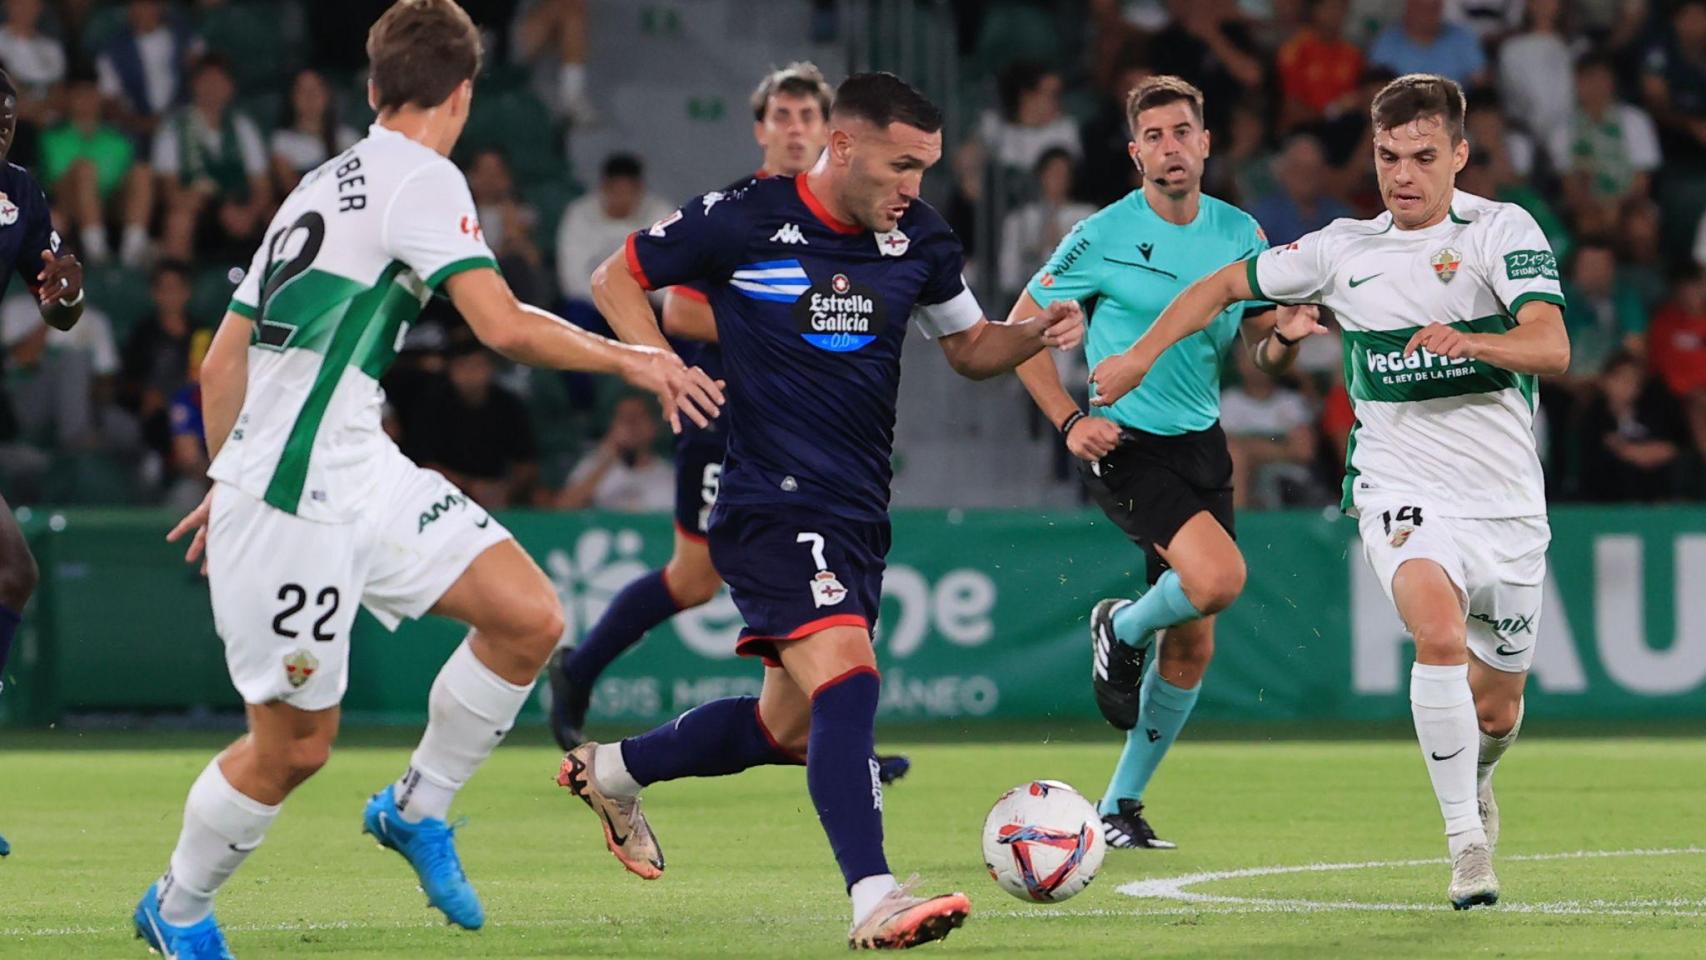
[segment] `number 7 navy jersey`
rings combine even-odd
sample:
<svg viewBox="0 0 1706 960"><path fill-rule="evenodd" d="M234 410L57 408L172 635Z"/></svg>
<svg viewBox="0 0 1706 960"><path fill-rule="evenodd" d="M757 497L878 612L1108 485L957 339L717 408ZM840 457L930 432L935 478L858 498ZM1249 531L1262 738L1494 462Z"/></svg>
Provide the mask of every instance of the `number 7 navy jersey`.
<svg viewBox="0 0 1706 960"><path fill-rule="evenodd" d="M775 504L804 507L858 520L882 520L887 513L900 352L909 319L930 339L965 331L980 321L982 312L962 278L963 248L942 217L922 201L914 201L894 229L880 234L836 219L817 201L806 175L755 180L741 188L704 194L626 241L630 272L648 289L700 280L715 315L728 390L729 440L718 497L720 504Z"/></svg>

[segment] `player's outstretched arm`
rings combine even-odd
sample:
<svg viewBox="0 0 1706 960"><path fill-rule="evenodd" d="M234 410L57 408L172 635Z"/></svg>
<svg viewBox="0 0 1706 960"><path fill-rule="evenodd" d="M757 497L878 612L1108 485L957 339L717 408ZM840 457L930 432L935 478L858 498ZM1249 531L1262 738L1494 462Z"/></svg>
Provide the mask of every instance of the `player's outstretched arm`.
<svg viewBox="0 0 1706 960"><path fill-rule="evenodd" d="M969 328L938 339L952 369L972 380L982 380L1013 370L1045 348L1074 349L1082 342L1083 330L1082 312L1076 301L1058 301L1036 314L1018 322L994 322L982 319Z"/></svg>
<svg viewBox="0 0 1706 960"><path fill-rule="evenodd" d="M1015 372L1038 407L1063 436L1063 441L1071 453L1084 460L1095 461L1107 455L1119 442L1119 427L1107 419L1086 417L1060 382L1058 370L1052 357L1045 351L1039 351L1019 365ZM1008 324L1022 323L1042 313L1043 309L1028 291L1023 291L1008 315Z"/></svg>
<svg viewBox="0 0 1706 960"><path fill-rule="evenodd" d="M1561 309L1553 303L1535 300L1519 306L1516 316L1517 326L1503 333L1467 333L1441 323L1431 323L1414 334L1405 349L1405 357L1422 348L1449 359L1472 358L1517 373L1540 375L1558 375L1567 371L1570 360L1570 346Z"/></svg>
<svg viewBox="0 0 1706 960"><path fill-rule="evenodd" d="M627 382L657 395L673 428L679 432L682 413L703 427L717 414L724 399L719 385L697 368L687 368L669 348L621 343L590 333L546 311L521 303L494 268L477 268L454 274L445 282L452 302L482 342L512 360L535 366L621 375Z"/></svg>
<svg viewBox="0 0 1706 960"><path fill-rule="evenodd" d="M1301 340L1310 335L1328 333L1327 328L1319 322L1319 307L1312 304L1297 305L1280 305L1277 310L1263 310L1253 313L1247 309L1241 324L1241 333L1249 347L1256 367L1271 375L1279 375L1287 372L1295 360Z"/></svg>
<svg viewBox="0 0 1706 960"><path fill-rule="evenodd" d="M1140 384L1160 355L1178 341L1209 326L1214 318L1234 303L1255 298L1247 277L1247 266L1240 260L1228 265L1192 283L1167 306L1146 333L1126 350L1102 360L1091 373L1092 406L1109 406Z"/></svg>

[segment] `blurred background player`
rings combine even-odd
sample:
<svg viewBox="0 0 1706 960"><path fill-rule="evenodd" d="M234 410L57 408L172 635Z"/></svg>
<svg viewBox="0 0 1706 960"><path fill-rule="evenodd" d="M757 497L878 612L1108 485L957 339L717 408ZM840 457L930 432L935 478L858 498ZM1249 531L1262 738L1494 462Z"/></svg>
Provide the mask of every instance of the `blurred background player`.
<svg viewBox="0 0 1706 960"><path fill-rule="evenodd" d="M82 266L74 255L60 252L61 241L52 224L52 212L44 191L31 174L21 166L7 161L16 133L19 116L19 93L8 73L0 69L0 229L0 254L0 298L16 271L35 295L42 320L57 330L69 330L82 316L84 300ZM0 496L0 693L5 686L5 669L23 610L37 586L38 567L9 504ZM8 843L0 836L0 857L11 852Z"/></svg>
<svg viewBox="0 0 1706 960"><path fill-rule="evenodd" d="M1447 897L1457 910L1497 902L1500 888L1491 862L1501 823L1491 784L1494 769L1521 729L1526 676L1535 659L1550 531L1534 428L1536 376L1562 374L1571 359L1556 259L1533 216L1522 208L1457 191L1455 180L1468 161L1464 93L1451 78L1413 73L1390 82L1372 101L1375 167L1388 213L1367 221L1345 220L1203 278L1176 298L1132 349L1103 361L1094 371L1103 404L1112 404L1158 369L1170 346L1202 330L1221 309L1252 297L1325 304L1344 326L1345 366L1357 419L1341 506L1357 519L1366 558L1416 643L1409 690L1414 724L1445 826L1453 869Z"/></svg>
<svg viewBox="0 0 1706 960"><path fill-rule="evenodd" d="M337 730L357 605L366 606L387 628L431 612L473 626L431 686L427 728L402 777L367 801L362 829L409 861L431 903L457 926L482 927L484 910L461 867L447 820L451 800L506 734L562 630L563 614L551 583L502 526L441 475L407 460L382 430L378 381L431 291L442 287L482 341L521 363L613 373L659 394L672 420L680 415L677 399L715 415L716 386L667 351L621 345L516 301L483 238L468 185L447 156L464 129L482 56L480 34L452 0L398 0L368 31L369 100L378 115L366 138L304 178L277 213L232 300L202 366L203 412L214 489L170 536L196 531L187 559L205 554L213 612L233 683L247 706L248 732L208 764L189 791L180 835L165 873L145 891L132 917L139 936L164 955L185 960L231 956L212 909L214 894L261 842L286 797L326 762Z"/></svg>
<svg viewBox="0 0 1706 960"><path fill-rule="evenodd" d="M1285 308L1277 319L1265 304L1232 304L1188 348L1167 354L1165 368L1104 413L1086 415L1063 387L1050 357L1040 354L1019 367L1019 377L1079 461L1082 478L1102 511L1145 553L1150 590L1137 600L1102 600L1091 613L1095 696L1105 718L1128 738L1100 806L1109 846L1129 848L1172 848L1176 844L1158 837L1144 816L1143 791L1194 709L1212 653L1214 615L1234 602L1244 584L1244 561L1233 539L1232 463L1219 421L1220 371L1224 353L1241 330L1260 368L1280 373L1295 359L1295 338L1315 325L1314 309ZM1089 365L1124 349L1150 326L1161 307L1193 280L1266 248L1266 239L1250 214L1201 192L1201 179L1211 140L1203 125L1202 92L1177 76L1156 76L1141 81L1128 95L1129 155L1143 178L1142 187L1078 224L1022 293L1008 319L1025 320L1055 302L1082 301L1095 321L1084 342Z"/></svg>
<svg viewBox="0 0 1706 960"><path fill-rule="evenodd" d="M715 502L726 444L726 425L719 419L704 428L686 425L677 440L674 549L666 567L645 574L622 589L577 645L559 651L548 665L552 696L551 731L564 751L582 743L592 692L598 678L614 659L639 642L649 630L678 613L711 601L723 584L711 560L705 532ZM723 193L735 190L759 178L800 175L817 162L826 142L833 91L818 68L809 62L797 62L768 74L752 92L753 134L764 155L757 173L725 187ZM674 339L684 361L720 378L722 367L715 322L703 284L680 284L665 291L663 331ZM905 756L878 756L885 784L904 774L910 764Z"/></svg>
<svg viewBox="0 0 1706 960"><path fill-rule="evenodd" d="M607 845L629 870L648 879L662 876L663 856L637 797L645 785L684 777L729 775L756 765L806 763L808 789L852 898L851 946L893 949L940 938L963 922L971 905L962 893L920 899L894 881L882 849L882 787L872 741L880 688L872 641L890 535L888 508L900 350L910 321L940 344L954 370L975 380L1008 371L1046 346L1075 347L1083 330L1076 304L1059 305L1021 323L991 324L962 280L962 246L938 213L917 198L924 171L941 157L941 112L921 94L891 74L855 74L837 89L827 149L810 172L706 194L628 240L594 275L600 309L625 341L666 345L644 291L669 284L703 282L716 317L730 395L728 449L708 530L710 553L746 623L736 650L766 663L762 695L706 702L649 733L614 744L583 743L565 757L558 779L600 815Z"/></svg>

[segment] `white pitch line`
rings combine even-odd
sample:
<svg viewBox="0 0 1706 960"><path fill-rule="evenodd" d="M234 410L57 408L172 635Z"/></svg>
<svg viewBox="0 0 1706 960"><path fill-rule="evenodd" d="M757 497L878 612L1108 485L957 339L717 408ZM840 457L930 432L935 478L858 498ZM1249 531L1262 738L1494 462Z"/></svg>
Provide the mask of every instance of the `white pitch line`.
<svg viewBox="0 0 1706 960"><path fill-rule="evenodd" d="M1215 906L1223 908L1214 912L1433 911L1446 909L1444 904L1388 903L1357 901L1324 901L1296 898L1244 897L1199 892L1187 889L1204 883L1275 875L1443 865L1450 863L1446 858L1420 859L1270 866L1195 873L1176 877L1136 881L1116 887L1116 892L1127 896ZM1499 904L1499 912L1553 914L1706 916L1706 900L1677 899L1591 900ZM1692 846L1676 848L1645 848L1603 851L1578 851L1508 856L1503 861L1541 861L1704 854L1706 847Z"/></svg>

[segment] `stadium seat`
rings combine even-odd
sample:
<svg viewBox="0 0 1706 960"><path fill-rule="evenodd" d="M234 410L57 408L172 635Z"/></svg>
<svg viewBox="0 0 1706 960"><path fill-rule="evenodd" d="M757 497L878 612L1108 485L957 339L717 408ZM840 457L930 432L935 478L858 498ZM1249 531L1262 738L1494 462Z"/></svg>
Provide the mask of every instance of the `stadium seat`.
<svg viewBox="0 0 1706 960"><path fill-rule="evenodd" d="M109 454L86 452L66 452L56 455L43 484L44 501L58 505L131 506L141 504L143 497L133 463Z"/></svg>
<svg viewBox="0 0 1706 960"><path fill-rule="evenodd" d="M111 263L98 270L87 271L84 278L89 302L107 313L116 343L123 344L138 321L153 311L149 278L145 272Z"/></svg>
<svg viewBox="0 0 1706 960"><path fill-rule="evenodd" d="M212 5L201 9L198 15L197 29L209 50L223 55L230 60L239 89L249 92L280 89L302 58L300 53L303 37L303 25L300 5L270 2L249 2Z"/></svg>

